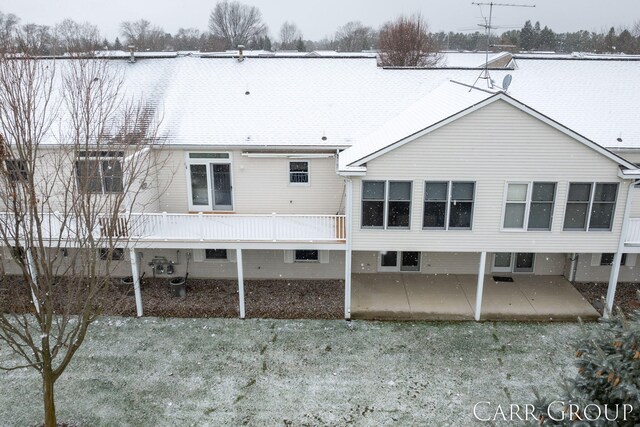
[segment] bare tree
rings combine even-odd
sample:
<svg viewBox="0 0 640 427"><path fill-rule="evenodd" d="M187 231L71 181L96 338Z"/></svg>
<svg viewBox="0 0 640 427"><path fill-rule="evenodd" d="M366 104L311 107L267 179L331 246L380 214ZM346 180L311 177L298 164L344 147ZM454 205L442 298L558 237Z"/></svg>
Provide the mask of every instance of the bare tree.
<svg viewBox="0 0 640 427"><path fill-rule="evenodd" d="M373 49L375 45L376 33L371 27L365 26L360 21L351 21L338 28L335 35L335 45L338 50L344 52L359 52L366 50Z"/></svg>
<svg viewBox="0 0 640 427"><path fill-rule="evenodd" d="M378 48L380 59L380 64L384 66L391 66L432 67L438 64L441 60L436 43L429 33L428 25L419 13L411 16L401 16L394 21L386 23L380 31L378 39Z"/></svg>
<svg viewBox="0 0 640 427"><path fill-rule="evenodd" d="M173 37L174 48L177 50L195 50L199 49L203 43L202 34L198 29L194 28L180 28L177 32Z"/></svg>
<svg viewBox="0 0 640 427"><path fill-rule="evenodd" d="M0 11L0 49L7 46L11 45L16 31L18 27L19 19L16 15L9 13L10 14L5 14Z"/></svg>
<svg viewBox="0 0 640 427"><path fill-rule="evenodd" d="M120 26L121 34L126 40L127 45L134 45L137 50L158 51L166 50L166 34L161 27L153 25L147 20L142 19L134 22L126 21L121 23Z"/></svg>
<svg viewBox="0 0 640 427"><path fill-rule="evenodd" d="M155 166L157 122L153 110L141 101L125 95L121 70L113 61L82 58L59 61L36 59L22 50L19 60L13 55L0 57L0 244L9 255L8 263L18 271L26 292L24 312L0 306L0 370L33 368L41 375L45 426L56 427L56 418L54 386L84 342L90 325L103 310L101 296L111 291L111 274L129 241L132 207L145 199L145 185Z"/></svg>
<svg viewBox="0 0 640 427"><path fill-rule="evenodd" d="M98 27L87 22L83 23L78 23L70 19L65 19L54 27L53 33L56 46L62 49L62 53L75 53L92 52L101 48L101 36Z"/></svg>
<svg viewBox="0 0 640 427"><path fill-rule="evenodd" d="M280 44L279 48L282 50L295 50L299 45L303 37L303 35L295 23L287 21L285 21L282 25L279 33L280 37Z"/></svg>
<svg viewBox="0 0 640 427"><path fill-rule="evenodd" d="M239 45L247 45L254 40L267 35L268 30L267 25L263 22L261 13L259 9L255 7L246 5L236 1L230 2L226 0L217 3L209 18L209 28L213 36L224 39L227 43L227 49L235 48Z"/></svg>

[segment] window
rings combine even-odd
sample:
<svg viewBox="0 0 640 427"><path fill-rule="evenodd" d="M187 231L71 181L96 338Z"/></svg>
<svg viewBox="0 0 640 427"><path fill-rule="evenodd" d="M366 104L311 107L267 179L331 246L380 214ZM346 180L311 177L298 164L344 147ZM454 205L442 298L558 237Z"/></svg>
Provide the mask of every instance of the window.
<svg viewBox="0 0 640 427"><path fill-rule="evenodd" d="M425 197L423 217L423 228L428 229L471 229L475 186L474 182L425 182Z"/></svg>
<svg viewBox="0 0 640 427"><path fill-rule="evenodd" d="M6 171L11 182L18 182L22 180L27 180L28 176L26 167L26 163L21 159L6 159L5 162Z"/></svg>
<svg viewBox="0 0 640 427"><path fill-rule="evenodd" d="M392 181L388 183L389 189L389 197L387 211L387 228L409 228L410 224L411 196L412 183L404 181Z"/></svg>
<svg viewBox="0 0 640 427"><path fill-rule="evenodd" d="M420 263L421 253L410 251L406 252L388 251L379 253L379 263L378 270L382 272L420 272Z"/></svg>
<svg viewBox="0 0 640 427"><path fill-rule="evenodd" d="M411 181L363 181L362 208L362 228L410 228L411 197L412 187Z"/></svg>
<svg viewBox="0 0 640 427"><path fill-rule="evenodd" d="M230 155L229 153L189 153L186 158L187 166L189 209L196 211L219 210L229 211L233 209L232 185Z"/></svg>
<svg viewBox="0 0 640 427"><path fill-rule="evenodd" d="M538 182L531 183L508 183L505 205L503 227L504 229L535 230L551 230L552 219L555 197L556 187L556 183Z"/></svg>
<svg viewBox="0 0 640 427"><path fill-rule="evenodd" d="M123 173L120 158L124 154L121 152L81 152L79 158L76 162L76 172L78 185L82 193L121 193L123 190Z"/></svg>
<svg viewBox="0 0 640 427"><path fill-rule="evenodd" d="M385 194L385 189L386 185L384 181L364 181L363 184L362 207L362 227L380 228L384 228L384 216Z"/></svg>
<svg viewBox="0 0 640 427"><path fill-rule="evenodd" d="M319 251L317 250L295 250L295 259L294 257L295 262L318 262L319 260Z"/></svg>
<svg viewBox="0 0 640 427"><path fill-rule="evenodd" d="M600 261L600 265L603 266L609 266L613 265L613 262L615 254L613 253L602 253L601 256ZM621 257L621 261L619 265L624 266L626 265L627 254L623 253Z"/></svg>
<svg viewBox="0 0 640 427"><path fill-rule="evenodd" d="M225 249L205 249L205 260L227 260L228 258L227 250Z"/></svg>
<svg viewBox="0 0 640 427"><path fill-rule="evenodd" d="M290 161L289 164L289 180L290 184L309 184L309 162L305 161Z"/></svg>
<svg viewBox="0 0 640 427"><path fill-rule="evenodd" d="M586 230L588 225L588 230L611 230L618 190L618 183L570 183L565 215L564 224L564 230Z"/></svg>
<svg viewBox="0 0 640 427"><path fill-rule="evenodd" d="M111 249L107 248L103 248L101 249L100 250L100 259L103 260L119 261L124 259L124 249L122 248L115 248Z"/></svg>

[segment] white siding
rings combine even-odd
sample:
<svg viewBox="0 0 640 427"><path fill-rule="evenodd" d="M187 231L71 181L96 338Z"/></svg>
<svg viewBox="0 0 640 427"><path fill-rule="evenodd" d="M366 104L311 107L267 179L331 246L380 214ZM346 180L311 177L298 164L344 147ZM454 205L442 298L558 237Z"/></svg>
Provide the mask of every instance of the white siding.
<svg viewBox="0 0 640 427"><path fill-rule="evenodd" d="M232 151L231 155L234 211L241 214L262 214L275 212L279 214L335 214L343 209L344 181L335 173L335 158L299 159L309 162L310 174L310 186L289 185L289 158L250 158L242 155L241 151ZM184 213L189 211L187 189L188 185L185 155L190 151L173 149L166 167L159 171L159 181L169 188L161 195L159 210L174 213Z"/></svg>
<svg viewBox="0 0 640 427"><path fill-rule="evenodd" d="M426 274L477 274L479 265L479 253L467 252L452 253L438 252L423 252L421 255L421 273ZM563 275L566 256L563 254L556 254L538 253L535 258L534 275ZM353 253L352 271L354 274L361 273L373 273L377 272L378 260L379 251L357 251ZM492 274L493 253L488 253L485 269L486 274Z"/></svg>
<svg viewBox="0 0 640 427"><path fill-rule="evenodd" d="M361 178L354 179L354 205L353 250L416 250L428 252L539 252L614 251L617 246L628 185L616 176L619 169L617 164L569 137L500 100L367 163L366 180L413 180L411 230L398 231L361 229ZM476 182L473 231L422 231L423 189L425 180L463 180ZM503 201L506 181L554 181L558 184L551 232L509 232L500 230L503 217ZM612 231L562 231L566 199L569 182L593 182L621 182Z"/></svg>
<svg viewBox="0 0 640 427"><path fill-rule="evenodd" d="M578 254L578 260L575 281L580 282L608 282L611 271L611 266L592 266L591 263L593 254L589 253ZM634 266L621 266L619 274L619 282L640 282L640 266L636 265ZM636 256L636 254L629 254L626 256ZM636 259L636 264L640 260Z"/></svg>

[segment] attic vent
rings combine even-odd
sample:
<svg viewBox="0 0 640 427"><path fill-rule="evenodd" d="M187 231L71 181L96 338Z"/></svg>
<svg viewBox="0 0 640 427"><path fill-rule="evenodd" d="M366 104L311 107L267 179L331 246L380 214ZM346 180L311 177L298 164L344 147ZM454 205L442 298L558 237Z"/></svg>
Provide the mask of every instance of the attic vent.
<svg viewBox="0 0 640 427"><path fill-rule="evenodd" d="M324 141L328 140L327 139L327 137L326 136L322 136L321 140L322 139Z"/></svg>
<svg viewBox="0 0 640 427"><path fill-rule="evenodd" d="M247 90L245 93L245 95L250 95L250 91Z"/></svg>
<svg viewBox="0 0 640 427"><path fill-rule="evenodd" d="M622 138L620 137L618 137L617 140L618 142L622 142Z"/></svg>

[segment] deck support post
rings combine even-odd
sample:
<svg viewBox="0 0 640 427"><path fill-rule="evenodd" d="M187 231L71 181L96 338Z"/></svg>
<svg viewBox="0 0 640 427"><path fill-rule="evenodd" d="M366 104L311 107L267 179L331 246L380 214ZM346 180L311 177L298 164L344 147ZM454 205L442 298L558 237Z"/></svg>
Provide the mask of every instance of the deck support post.
<svg viewBox="0 0 640 427"><path fill-rule="evenodd" d="M629 183L626 202L623 215L623 220L621 228L617 251L614 255L606 298L606 303L603 315L604 318L608 318L613 311L613 308L618 279L622 255L624 252L624 246L627 236L629 225L629 219L635 185L639 182L635 180Z"/></svg>
<svg viewBox="0 0 640 427"><path fill-rule="evenodd" d="M143 317L143 306L141 294L141 287L139 270L138 265L138 260L137 255L134 248L130 248L130 254L131 266L134 288L135 299L136 305L136 313L137 317Z"/></svg>
<svg viewBox="0 0 640 427"><path fill-rule="evenodd" d="M352 232L352 204L353 184L352 180L347 178L345 181L345 232L346 236L345 259L345 287L344 310L344 316L346 320L350 320L351 316L351 301L352 267L352 252L351 248Z"/></svg>
<svg viewBox="0 0 640 427"><path fill-rule="evenodd" d="M34 287L38 288L37 272L36 271L35 265L31 248L26 249L26 255L28 264L29 272ZM31 286L31 294L35 309L37 313L40 313L40 303L38 297Z"/></svg>
<svg viewBox="0 0 640 427"><path fill-rule="evenodd" d="M237 273L238 281L239 303L239 316L241 319L245 319L245 310L244 287L243 262L242 253L242 249L236 249L236 253Z"/></svg>
<svg viewBox="0 0 640 427"><path fill-rule="evenodd" d="M475 309L474 315L476 322L480 320L481 313L481 309L483 294L484 281L486 261L486 252L481 252L480 257L478 273L476 294Z"/></svg>

